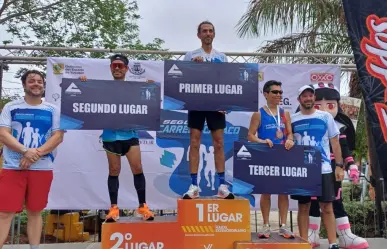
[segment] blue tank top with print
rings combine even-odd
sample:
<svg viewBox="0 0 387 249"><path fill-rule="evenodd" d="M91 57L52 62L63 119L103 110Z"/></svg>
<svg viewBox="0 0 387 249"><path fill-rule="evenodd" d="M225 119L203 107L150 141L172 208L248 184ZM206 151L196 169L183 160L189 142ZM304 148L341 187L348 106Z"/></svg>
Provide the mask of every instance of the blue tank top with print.
<svg viewBox="0 0 387 249"><path fill-rule="evenodd" d="M277 112L272 114L276 115L274 120L274 118L271 114L266 112L266 110L262 107L260 110L261 117L261 121L260 125L258 129L258 137L261 139L270 139L273 143L274 144L284 144L286 140L285 125L285 121L286 119L284 110L280 107L280 127L283 135L282 139L277 139L276 134L278 123L276 123L276 119L278 119Z"/></svg>

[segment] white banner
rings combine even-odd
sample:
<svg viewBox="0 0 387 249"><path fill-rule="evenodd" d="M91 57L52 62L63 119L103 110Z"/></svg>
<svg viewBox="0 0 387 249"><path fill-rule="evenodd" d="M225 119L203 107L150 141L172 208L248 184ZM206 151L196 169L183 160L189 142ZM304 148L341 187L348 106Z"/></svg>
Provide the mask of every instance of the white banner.
<svg viewBox="0 0 387 249"><path fill-rule="evenodd" d="M107 185L108 171L108 162L99 137L103 131L66 131L63 143L59 146L55 163L54 179L49 197L47 209L107 209L110 205ZM177 200L187 189L190 183L190 179L188 166L189 132L186 126L187 117L186 112L164 111L162 115L162 124L160 132L140 132L140 139L142 158L142 163L146 180L146 197L148 205L153 209L177 209ZM335 86L340 87L340 70L339 66L314 65L288 65L260 64L260 91L267 80L277 80L283 82L284 97L283 106L293 113L298 108L297 96L297 89L304 84L312 84L311 79L332 79ZM83 75L90 79L112 79L108 59L94 59L60 58L54 57L47 60L47 77L46 100L60 107L60 84L62 78L78 78ZM232 112L227 115L227 127L225 131L226 169L226 181L232 181L232 159L233 142L241 138L246 138L249 124L252 113ZM202 137L202 159L200 163L200 184L203 196L216 194L216 187L213 183L213 172L215 171L211 138L209 131L205 130ZM150 79L161 83L161 92L163 93L164 65L163 61L130 61L129 70L126 80L141 80ZM119 179L120 183L118 203L120 208L134 209L139 205L133 182L133 177L127 159L122 157L122 167ZM259 209L259 195L245 196L251 200L252 209ZM272 195L272 209L277 210L277 197ZM290 201L290 210L298 210L296 201ZM259 107L266 102L261 92ZM249 188L235 184L235 188Z"/></svg>

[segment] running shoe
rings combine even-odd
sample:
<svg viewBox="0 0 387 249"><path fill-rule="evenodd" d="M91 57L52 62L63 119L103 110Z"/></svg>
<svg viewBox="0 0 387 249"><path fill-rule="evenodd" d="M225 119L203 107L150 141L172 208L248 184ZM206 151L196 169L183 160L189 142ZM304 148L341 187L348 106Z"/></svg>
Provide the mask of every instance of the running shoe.
<svg viewBox="0 0 387 249"><path fill-rule="evenodd" d="M281 225L280 229L279 230L279 235L287 239L294 239L295 237L292 231L287 228L286 225Z"/></svg>
<svg viewBox="0 0 387 249"><path fill-rule="evenodd" d="M196 186L192 184L191 184L188 191L183 195L183 199L194 199L199 197L199 190L198 186Z"/></svg>
<svg viewBox="0 0 387 249"><path fill-rule="evenodd" d="M257 236L258 234L258 238L263 239L268 239L270 237L271 229L270 231L270 226L268 224L264 224L260 230L259 229Z"/></svg>
<svg viewBox="0 0 387 249"><path fill-rule="evenodd" d="M150 221L154 220L154 215L152 211L151 212L147 204L145 202L144 204L140 206L137 210L137 213L142 216L144 220L149 221Z"/></svg>
<svg viewBox="0 0 387 249"><path fill-rule="evenodd" d="M218 189L218 192L217 197L225 199L235 199L235 198L234 194L230 192L227 185L223 184L221 184Z"/></svg>
<svg viewBox="0 0 387 249"><path fill-rule="evenodd" d="M105 223L117 222L118 221L120 217L119 216L119 207L118 209L117 205L113 205L109 210L109 211L105 218Z"/></svg>

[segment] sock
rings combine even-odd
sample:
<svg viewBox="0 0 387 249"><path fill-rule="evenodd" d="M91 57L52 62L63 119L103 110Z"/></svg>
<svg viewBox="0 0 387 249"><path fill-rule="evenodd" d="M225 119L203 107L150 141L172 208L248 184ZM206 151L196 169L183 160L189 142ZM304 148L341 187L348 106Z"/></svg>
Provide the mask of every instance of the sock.
<svg viewBox="0 0 387 249"><path fill-rule="evenodd" d="M197 173L195 174L191 174L192 183L194 186L198 186L197 181Z"/></svg>
<svg viewBox="0 0 387 249"><path fill-rule="evenodd" d="M113 205L117 205L118 199L119 180L118 176L113 176L109 175L108 180L108 187L111 204L113 207Z"/></svg>
<svg viewBox="0 0 387 249"><path fill-rule="evenodd" d="M30 245L30 249L39 249L39 245Z"/></svg>
<svg viewBox="0 0 387 249"><path fill-rule="evenodd" d="M225 184L225 173L224 172L218 173L220 172L217 173L219 180L219 184Z"/></svg>
<svg viewBox="0 0 387 249"><path fill-rule="evenodd" d="M143 173L139 173L141 174L135 174L134 177L134 185L137 192L138 198L138 199L140 206L144 206L143 205L146 201L145 202L146 192L146 181Z"/></svg>

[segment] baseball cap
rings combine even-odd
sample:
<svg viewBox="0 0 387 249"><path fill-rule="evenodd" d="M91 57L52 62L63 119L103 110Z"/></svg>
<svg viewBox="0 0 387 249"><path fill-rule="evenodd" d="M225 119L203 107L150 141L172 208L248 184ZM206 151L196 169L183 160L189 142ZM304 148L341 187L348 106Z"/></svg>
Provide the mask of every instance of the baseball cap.
<svg viewBox="0 0 387 249"><path fill-rule="evenodd" d="M303 86L300 88L299 88L298 92L298 96L300 96L304 91L309 90L311 90L314 94L315 92L315 88L313 86L309 85L305 85Z"/></svg>
<svg viewBox="0 0 387 249"><path fill-rule="evenodd" d="M123 55L119 54L116 54L110 57L111 63L116 60L120 60L120 61L124 62L125 65L128 65L129 61L127 57Z"/></svg>

